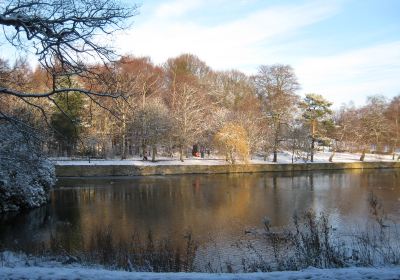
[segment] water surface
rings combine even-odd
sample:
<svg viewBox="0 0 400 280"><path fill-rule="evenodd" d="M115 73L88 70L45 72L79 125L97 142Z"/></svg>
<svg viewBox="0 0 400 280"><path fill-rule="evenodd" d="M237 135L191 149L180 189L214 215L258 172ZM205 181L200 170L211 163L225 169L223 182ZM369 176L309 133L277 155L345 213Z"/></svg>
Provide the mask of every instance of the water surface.
<svg viewBox="0 0 400 280"><path fill-rule="evenodd" d="M261 228L263 218L268 217L275 228L290 225L294 212L301 213L309 209L319 213L323 212L328 215L334 227L349 229L365 224L370 217L368 198L371 191L379 198L387 215L398 222L400 218L400 170L353 170L351 171L315 171L311 172L203 175L156 176L149 177L84 179L60 179L51 195L52 200L49 205L23 214L5 216L0 219L0 242L6 247L17 244L23 247L27 244L48 242L52 235L63 236L67 243L78 249L100 228L110 227L115 239L129 239L135 231L145 235L150 229L156 238L169 237L179 243L186 231L191 231L198 242L205 244L211 239L227 246L242 236L247 229Z"/></svg>

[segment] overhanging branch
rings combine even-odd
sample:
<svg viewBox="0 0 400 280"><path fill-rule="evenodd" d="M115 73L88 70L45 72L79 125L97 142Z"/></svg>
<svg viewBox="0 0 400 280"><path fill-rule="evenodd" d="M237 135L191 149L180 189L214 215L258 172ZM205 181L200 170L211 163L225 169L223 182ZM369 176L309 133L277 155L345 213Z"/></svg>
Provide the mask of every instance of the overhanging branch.
<svg viewBox="0 0 400 280"><path fill-rule="evenodd" d="M118 98L122 96L122 94L118 93L114 94L108 93L100 93L87 90L79 88L68 88L56 89L48 92L38 93L29 93L11 89L10 88L0 87L0 94L4 94L6 95L13 96L21 98L45 98L53 96L57 94L67 93L72 92L77 92L86 95L101 97Z"/></svg>

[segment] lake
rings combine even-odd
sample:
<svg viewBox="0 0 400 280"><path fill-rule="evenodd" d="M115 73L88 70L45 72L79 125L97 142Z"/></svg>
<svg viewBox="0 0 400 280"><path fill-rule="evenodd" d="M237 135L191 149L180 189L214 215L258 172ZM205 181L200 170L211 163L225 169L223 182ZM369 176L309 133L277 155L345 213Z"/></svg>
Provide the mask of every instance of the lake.
<svg viewBox="0 0 400 280"><path fill-rule="evenodd" d="M100 228L109 228L116 240L128 240L133 233L146 234L150 229L156 239L168 237L179 246L184 234L190 230L199 244L210 247L211 241L223 250L244 235L246 231L262 228L264 216L270 220L273 227L279 228L291 224L293 214L313 209L317 213L324 213L328 216L334 228L353 230L365 225L370 216L368 198L371 192L377 196L387 216L396 221L400 221L400 170L370 170L326 171L275 173L202 175L158 176L123 178L59 179L56 187L51 194L51 204L19 215L9 214L0 219L0 243L6 247L28 248L41 242L48 243L52 235L61 236L66 243L78 250Z"/></svg>

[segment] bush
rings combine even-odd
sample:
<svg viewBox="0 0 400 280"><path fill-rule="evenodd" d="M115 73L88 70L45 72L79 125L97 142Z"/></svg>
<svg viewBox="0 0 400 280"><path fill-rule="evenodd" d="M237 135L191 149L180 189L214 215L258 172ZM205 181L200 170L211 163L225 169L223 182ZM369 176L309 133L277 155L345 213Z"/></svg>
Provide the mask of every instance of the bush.
<svg viewBox="0 0 400 280"><path fill-rule="evenodd" d="M13 211L38 207L49 201L49 191L55 183L55 170L53 164L41 154L40 143L32 131L23 131L11 125L4 124L0 126L0 212Z"/></svg>
<svg viewBox="0 0 400 280"><path fill-rule="evenodd" d="M249 156L250 150L249 145L249 141L248 136L245 129L240 125L232 123L228 123L223 127L219 130L215 137L215 141L217 146L220 150L224 152L226 156L226 160L232 164L235 164L236 160L236 157L240 157L243 161L247 163Z"/></svg>

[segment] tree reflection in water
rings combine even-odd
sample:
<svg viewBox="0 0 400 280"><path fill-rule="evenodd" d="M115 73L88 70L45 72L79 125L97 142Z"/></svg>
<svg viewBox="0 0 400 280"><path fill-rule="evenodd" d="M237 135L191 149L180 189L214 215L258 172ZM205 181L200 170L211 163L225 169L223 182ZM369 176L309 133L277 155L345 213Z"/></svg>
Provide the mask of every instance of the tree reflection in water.
<svg viewBox="0 0 400 280"><path fill-rule="evenodd" d="M355 170L347 171L240 174L160 176L126 178L80 179L60 179L56 188L52 193L52 204L18 215L9 214L0 218L0 242L3 246L26 248L40 243L49 244L51 237L57 235L66 245L81 251L83 244L89 244L90 238L100 228L112 227L113 238L117 240L130 240L133 233L137 232L143 236L151 230L155 239L169 238L174 246L182 246L184 233L190 230L201 246L209 244L210 237L221 246L229 246L249 228L261 228L263 217L269 217L272 228L287 226L290 223L294 212L301 213L311 209L318 213L325 212L335 228L350 228L356 224L364 224L369 215L368 208L368 195L371 190L382 200L387 214L398 219L400 215L400 172L395 170Z"/></svg>

